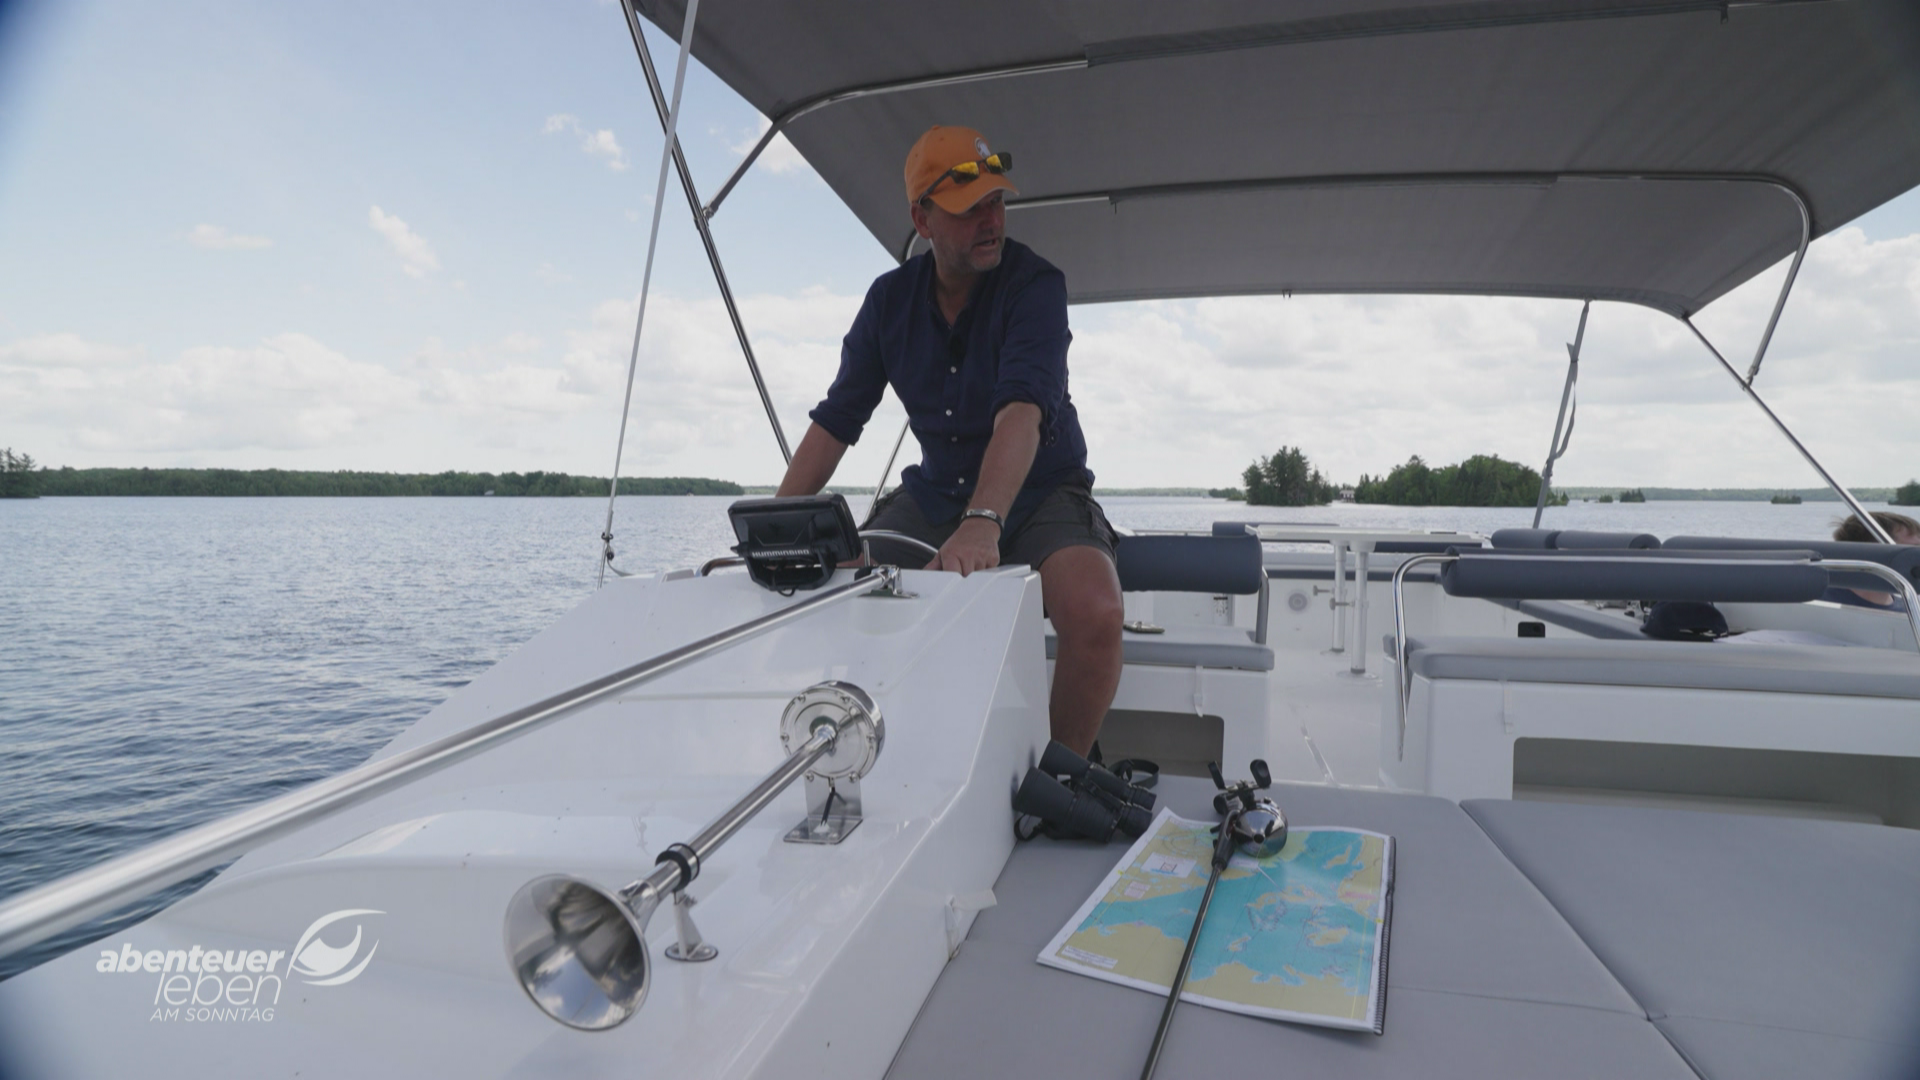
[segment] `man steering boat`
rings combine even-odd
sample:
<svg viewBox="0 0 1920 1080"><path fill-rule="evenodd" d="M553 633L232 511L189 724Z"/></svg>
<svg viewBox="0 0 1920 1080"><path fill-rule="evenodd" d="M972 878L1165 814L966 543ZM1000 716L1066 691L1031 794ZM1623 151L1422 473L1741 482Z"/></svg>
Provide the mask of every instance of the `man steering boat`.
<svg viewBox="0 0 1920 1080"><path fill-rule="evenodd" d="M1089 750L1117 688L1121 669L1122 600L1114 562L1115 534L1092 495L1085 442L1068 389L1067 291L1063 274L1029 248L1005 237L1005 196L1017 191L1006 178L1012 155L992 152L978 131L937 125L920 137L906 157L905 190L914 227L930 249L875 279L843 344L841 368L786 470L779 495L807 495L821 491L891 385L922 448L921 462L903 470L901 486L875 504L865 527L904 533L939 549L926 568L968 573L1007 563L1027 563L1040 572L1044 605L1059 640L1050 711L1052 736L1082 754Z"/></svg>

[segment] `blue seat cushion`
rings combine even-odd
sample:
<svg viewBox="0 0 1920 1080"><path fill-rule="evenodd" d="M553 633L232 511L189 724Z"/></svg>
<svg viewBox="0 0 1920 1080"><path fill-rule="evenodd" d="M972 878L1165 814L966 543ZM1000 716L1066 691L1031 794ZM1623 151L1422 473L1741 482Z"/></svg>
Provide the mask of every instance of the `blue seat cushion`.
<svg viewBox="0 0 1920 1080"><path fill-rule="evenodd" d="M1264 579L1263 550L1259 538L1244 532L1238 536L1140 535L1124 537L1117 550L1116 564L1123 591L1197 592L1215 594L1250 595L1260 592Z"/></svg>

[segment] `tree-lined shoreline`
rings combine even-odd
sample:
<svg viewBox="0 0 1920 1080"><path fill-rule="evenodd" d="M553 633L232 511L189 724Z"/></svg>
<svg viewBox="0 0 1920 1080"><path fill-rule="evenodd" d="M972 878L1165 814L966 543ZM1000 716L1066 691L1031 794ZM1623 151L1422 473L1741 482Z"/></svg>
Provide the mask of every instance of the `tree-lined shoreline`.
<svg viewBox="0 0 1920 1080"><path fill-rule="evenodd" d="M252 497L555 497L605 496L609 489L608 478L545 471L492 473L448 472L425 474L338 471L112 468L40 470L32 474L39 496ZM622 477L619 488L621 495L742 495L742 486L720 479L678 477Z"/></svg>
<svg viewBox="0 0 1920 1080"><path fill-rule="evenodd" d="M608 479L548 471L404 473L356 471L37 467L31 457L8 448L0 452L0 499L44 496L233 497L592 497L607 494ZM1267 505L1320 505L1343 497L1357 502L1408 505L1533 505L1540 478L1530 467L1482 454L1456 465L1430 468L1417 456L1380 478L1363 476L1358 484L1344 489L1321 474L1298 448L1283 447L1277 454L1257 460L1242 475L1246 489L1173 486L1095 489L1099 496L1211 497ZM1840 498L1827 488L1701 488L1556 486L1551 501L1733 501L1838 503ZM650 496L771 494L776 488L701 477L630 477L620 480L620 495ZM1920 507L1920 480L1896 487L1852 487L1859 500ZM871 489L836 485L828 490L857 496Z"/></svg>

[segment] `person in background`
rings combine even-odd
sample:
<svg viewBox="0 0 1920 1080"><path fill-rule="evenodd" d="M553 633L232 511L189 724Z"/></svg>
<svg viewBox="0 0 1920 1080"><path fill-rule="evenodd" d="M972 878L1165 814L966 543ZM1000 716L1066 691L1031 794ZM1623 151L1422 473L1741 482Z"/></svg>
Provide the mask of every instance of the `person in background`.
<svg viewBox="0 0 1920 1080"><path fill-rule="evenodd" d="M1905 603L1889 593L1845 588L1832 588L1821 599L1853 606L1860 606L1886 610L1905 611ZM1920 545L1920 521L1900 514L1887 511L1876 511L1871 514L1897 545ZM1833 536L1834 541L1865 543L1878 542L1857 515L1850 515L1834 529Z"/></svg>

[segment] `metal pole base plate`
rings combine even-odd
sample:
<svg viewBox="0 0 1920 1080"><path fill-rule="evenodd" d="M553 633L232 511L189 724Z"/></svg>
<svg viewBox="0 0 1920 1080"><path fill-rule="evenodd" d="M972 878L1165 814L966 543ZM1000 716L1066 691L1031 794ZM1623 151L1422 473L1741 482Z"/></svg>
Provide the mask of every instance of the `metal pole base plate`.
<svg viewBox="0 0 1920 1080"><path fill-rule="evenodd" d="M690 951L684 948L681 943L676 941L664 949L665 956L672 960L684 962L703 962L713 960L718 954L717 948L708 943L701 943L693 947Z"/></svg>
<svg viewBox="0 0 1920 1080"><path fill-rule="evenodd" d="M810 816L794 826L784 837L785 842L792 843L833 845L842 842L863 820L857 816L832 815L824 818Z"/></svg>

